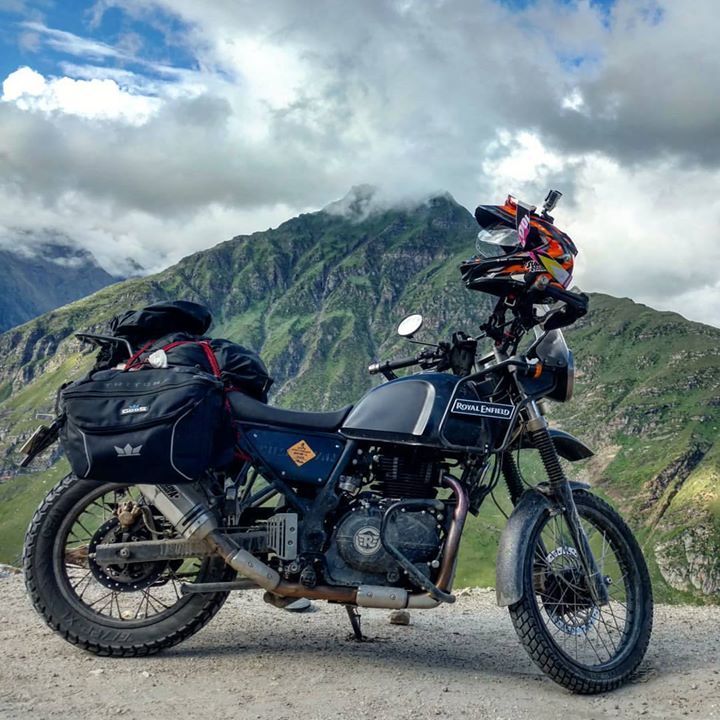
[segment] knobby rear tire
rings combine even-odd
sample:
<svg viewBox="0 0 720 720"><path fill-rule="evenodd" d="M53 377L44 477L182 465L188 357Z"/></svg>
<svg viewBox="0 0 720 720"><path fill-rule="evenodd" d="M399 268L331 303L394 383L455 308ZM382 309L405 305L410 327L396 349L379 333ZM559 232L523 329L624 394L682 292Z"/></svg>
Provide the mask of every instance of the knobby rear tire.
<svg viewBox="0 0 720 720"><path fill-rule="evenodd" d="M58 577L56 557L62 549L58 547L58 532L66 516L102 485L110 491L117 485L81 480L69 474L52 489L33 516L25 537L23 565L26 588L33 605L49 627L70 643L97 655L123 657L148 656L179 643L197 632L207 624L221 608L228 596L227 592L191 594L177 603L177 610L141 627L122 627L120 623L99 614L91 619L68 600L66 583ZM207 558L204 562L199 580L213 582L232 579L235 575L220 558Z"/></svg>
<svg viewBox="0 0 720 720"><path fill-rule="evenodd" d="M530 547L523 570L524 594L520 601L508 609L516 631L527 652L540 669L554 681L575 694L595 694L616 689L629 680L636 671L646 652L651 635L653 618L653 602L650 578L642 552L632 532L622 518L612 507L596 496L586 491L577 491L573 494L581 520L591 519L601 525L611 541L615 543L634 595L631 626L627 631L628 638L625 646L614 659L595 669L574 661L554 640L543 617L535 585L535 551L543 529L550 521L547 514L541 516L530 534Z"/></svg>

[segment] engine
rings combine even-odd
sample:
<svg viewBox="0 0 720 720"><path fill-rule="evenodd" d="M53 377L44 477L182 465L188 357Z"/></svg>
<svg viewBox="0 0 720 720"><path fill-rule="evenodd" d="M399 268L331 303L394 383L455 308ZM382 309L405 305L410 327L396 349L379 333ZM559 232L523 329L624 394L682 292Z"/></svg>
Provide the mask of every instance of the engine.
<svg viewBox="0 0 720 720"><path fill-rule="evenodd" d="M402 581L403 572L398 562L383 546L381 531L383 520L390 507L400 500L434 500L440 480L440 467L432 458L424 457L417 450L409 449L406 453L388 455L377 453L372 456L369 475L363 483L367 489L354 497L336 523L326 556L328 581L339 584L397 584ZM439 566L440 552L447 521L444 509L429 506L404 508L391 514L386 525L386 541L427 576L432 576L433 570Z"/></svg>
<svg viewBox="0 0 720 720"><path fill-rule="evenodd" d="M440 467L434 459L423 457L424 452L410 449L403 454L376 454L373 458L372 471L375 482L372 489L385 497L394 498L434 498L440 481Z"/></svg>
<svg viewBox="0 0 720 720"><path fill-rule="evenodd" d="M371 496L357 501L351 510L342 516L336 527L326 557L329 579L335 583L351 585L367 583L384 585L397 583L401 577L401 570L397 562L384 548L381 539L381 527L384 515L395 500L379 498ZM429 509L410 512L397 512L392 515L387 526L387 539L396 549L425 574L429 576L438 565L442 531L442 514Z"/></svg>

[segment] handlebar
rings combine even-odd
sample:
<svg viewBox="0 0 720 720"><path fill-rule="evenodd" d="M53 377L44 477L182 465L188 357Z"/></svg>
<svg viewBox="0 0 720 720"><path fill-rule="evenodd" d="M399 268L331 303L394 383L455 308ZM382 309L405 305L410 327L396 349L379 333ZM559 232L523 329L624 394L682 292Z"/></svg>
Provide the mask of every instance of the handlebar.
<svg viewBox="0 0 720 720"><path fill-rule="evenodd" d="M420 361L422 356L417 356L415 357L398 359L394 361L378 362L373 363L368 366L368 372L372 375L403 368L409 367L418 364Z"/></svg>
<svg viewBox="0 0 720 720"><path fill-rule="evenodd" d="M460 331L454 333L450 342L441 342L436 345L431 345L417 356L369 364L368 371L371 375L382 374L390 381L398 378L392 371L417 365L426 370L433 369L440 372L451 370L454 374L467 378L477 379L491 372L504 369L530 377L539 377L543 370L536 353L537 348L549 332L571 324L587 313L589 299L585 294L572 292L559 287L549 286L541 288L548 298L562 302L562 307L556 308L538 317L533 306L543 299L533 298L529 294L516 298L511 305L506 297L499 298L494 310L488 321L480 328L484 333L474 338ZM478 360L476 354L478 341L484 337L494 340L495 346L494 356L502 361L473 373L474 368L485 365L494 355ZM529 348L524 355L517 355L518 346L526 331L538 325L545 332ZM514 319L506 323L506 311L512 309Z"/></svg>
<svg viewBox="0 0 720 720"><path fill-rule="evenodd" d="M392 371L418 365L424 370L435 369L439 371L451 370L457 375L465 376L471 373L476 360L477 339L469 337L464 333L459 331L453 334L451 341L428 346L417 356L382 362L373 363L367 368L370 374L382 374L389 380L397 379Z"/></svg>
<svg viewBox="0 0 720 720"><path fill-rule="evenodd" d="M514 356L469 375L470 379L478 380L488 374L504 368L514 368L516 372L529 377L536 377L542 370L542 365L537 362L528 362L528 360L520 356ZM368 366L368 372L373 375L378 374L392 373L392 371L416 365L428 360L428 353L423 353L415 357L404 358L392 361L380 362L373 363Z"/></svg>

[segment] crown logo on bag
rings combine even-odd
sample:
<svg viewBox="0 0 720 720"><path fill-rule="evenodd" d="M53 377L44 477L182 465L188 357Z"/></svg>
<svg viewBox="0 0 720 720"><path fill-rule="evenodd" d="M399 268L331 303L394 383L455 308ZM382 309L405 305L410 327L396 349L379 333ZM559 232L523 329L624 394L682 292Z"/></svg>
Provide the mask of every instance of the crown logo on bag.
<svg viewBox="0 0 720 720"><path fill-rule="evenodd" d="M132 447L128 442L124 447L114 446L116 452L118 457L126 457L139 456L142 448L142 444L136 447Z"/></svg>

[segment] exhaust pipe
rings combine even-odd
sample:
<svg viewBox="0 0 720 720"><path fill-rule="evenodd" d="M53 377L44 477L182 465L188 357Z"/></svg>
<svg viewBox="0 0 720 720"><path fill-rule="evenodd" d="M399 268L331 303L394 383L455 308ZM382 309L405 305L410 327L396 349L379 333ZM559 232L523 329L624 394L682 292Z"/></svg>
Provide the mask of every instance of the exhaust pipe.
<svg viewBox="0 0 720 720"><path fill-rule="evenodd" d="M441 603L425 593L408 593L404 588L364 585L356 588L325 586L307 587L301 584L287 582L274 570L219 531L217 520L205 505L203 497L190 487L169 485L137 485L138 489L149 503L155 506L172 525L187 539L202 539L238 573L267 591L283 597L315 599L373 608L394 609L427 609L435 607ZM446 541L437 585L445 592L450 592L460 538L468 510L467 494L456 479L446 475L444 481L456 495L457 501L452 523Z"/></svg>
<svg viewBox="0 0 720 720"><path fill-rule="evenodd" d="M212 550L222 557L224 561L240 574L265 590L286 597L317 599L351 604L355 604L356 588L339 588L327 586L306 587L298 583L289 583L283 580L278 573L219 531L216 516L205 506L205 499L190 486L160 485L137 485L139 490L148 503L156 507L169 522L187 539L204 540Z"/></svg>
<svg viewBox="0 0 720 720"><path fill-rule="evenodd" d="M216 529L207 534L206 540L225 561L229 565L239 573L266 590L271 592L275 591L282 582L280 575L274 570L245 550L238 547L236 543L225 536Z"/></svg>
<svg viewBox="0 0 720 720"><path fill-rule="evenodd" d="M281 582L279 574L219 532L216 518L205 505L203 497L192 488L172 485L137 485L138 489L149 503L155 506L172 525L187 539L205 540L225 561L239 573L269 591L275 590Z"/></svg>

